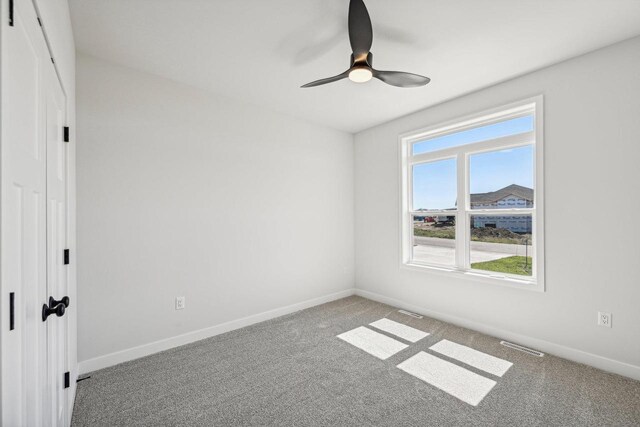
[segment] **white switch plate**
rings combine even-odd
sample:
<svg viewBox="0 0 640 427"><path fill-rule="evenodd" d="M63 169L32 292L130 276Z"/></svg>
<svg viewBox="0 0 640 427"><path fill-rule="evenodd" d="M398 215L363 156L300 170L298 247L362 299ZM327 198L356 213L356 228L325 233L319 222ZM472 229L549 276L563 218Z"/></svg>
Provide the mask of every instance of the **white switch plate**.
<svg viewBox="0 0 640 427"><path fill-rule="evenodd" d="M175 309L178 310L184 309L185 307L185 297L183 296L179 297L176 297L175 305Z"/></svg>
<svg viewBox="0 0 640 427"><path fill-rule="evenodd" d="M612 317L611 313L599 312L598 313L598 323L596 323L600 326L611 328L612 318Z"/></svg>

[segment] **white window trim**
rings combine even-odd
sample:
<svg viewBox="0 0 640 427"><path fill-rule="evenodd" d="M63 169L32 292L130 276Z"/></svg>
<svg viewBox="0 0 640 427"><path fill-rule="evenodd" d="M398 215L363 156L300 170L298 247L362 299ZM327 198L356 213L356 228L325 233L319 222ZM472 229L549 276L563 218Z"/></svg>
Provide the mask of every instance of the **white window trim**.
<svg viewBox="0 0 640 427"><path fill-rule="evenodd" d="M401 268L426 272L452 277L458 277L480 282L542 292L545 292L544 255L544 168L543 95L530 98L480 112L433 126L401 134L399 138L401 178L400 182L401 200L400 225L401 233L400 264ZM534 179L535 187L533 208L502 209L469 209L469 155L504 148L528 145L533 143L535 147L535 158ZM502 213L508 215L532 215L533 256L533 278L469 269L469 253L470 229L468 225L469 215L488 214L494 215ZM458 203L456 211L433 210L416 212L412 210L412 187L411 166L416 163L439 160L456 157L457 164L467 166L457 168L457 193L465 195L464 203ZM421 264L411 260L413 215L456 215L456 236L465 236L465 239L456 238L456 267ZM445 149L411 156L413 143L423 140L530 114L534 113L534 131Z"/></svg>

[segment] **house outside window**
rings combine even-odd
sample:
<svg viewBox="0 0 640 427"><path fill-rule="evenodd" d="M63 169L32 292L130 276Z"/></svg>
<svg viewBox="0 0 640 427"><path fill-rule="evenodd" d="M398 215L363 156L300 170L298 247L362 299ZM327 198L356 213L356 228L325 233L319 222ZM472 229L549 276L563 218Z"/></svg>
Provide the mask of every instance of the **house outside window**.
<svg viewBox="0 0 640 427"><path fill-rule="evenodd" d="M471 209L503 209L526 208L533 208L533 200L534 194L533 189L513 184L494 192L475 194L470 194L470 205ZM486 227L491 227L501 229L505 229L517 233L532 233L532 227L531 217L503 216L494 217L492 216L474 216L473 228Z"/></svg>
<svg viewBox="0 0 640 427"><path fill-rule="evenodd" d="M542 96L540 96L427 129L400 135L402 182L402 241L401 262L402 266L445 274L458 275L486 282L544 291L543 168Z"/></svg>

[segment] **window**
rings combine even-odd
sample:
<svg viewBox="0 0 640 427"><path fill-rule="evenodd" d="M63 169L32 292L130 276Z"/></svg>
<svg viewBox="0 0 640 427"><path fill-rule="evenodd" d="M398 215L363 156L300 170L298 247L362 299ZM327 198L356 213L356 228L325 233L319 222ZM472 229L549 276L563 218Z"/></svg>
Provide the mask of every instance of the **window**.
<svg viewBox="0 0 640 427"><path fill-rule="evenodd" d="M441 271L447 274L460 274L486 281L540 290L544 289L543 251L542 164L542 96L433 128L401 136L403 197L402 202L402 265Z"/></svg>

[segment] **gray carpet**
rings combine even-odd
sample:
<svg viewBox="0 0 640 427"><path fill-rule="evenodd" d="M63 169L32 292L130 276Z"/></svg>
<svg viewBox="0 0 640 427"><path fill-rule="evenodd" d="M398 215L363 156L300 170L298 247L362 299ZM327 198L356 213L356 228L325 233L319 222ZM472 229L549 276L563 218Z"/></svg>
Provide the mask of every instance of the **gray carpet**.
<svg viewBox="0 0 640 427"><path fill-rule="evenodd" d="M551 356L540 358L501 346L498 339L429 318L416 319L397 312L393 307L358 297L350 297L92 373L91 378L78 383L72 426L188 426L192 425L221 426L293 426L426 426L430 425L547 426L640 426L640 382ZM496 381L496 385L478 406L474 407L400 370L395 366L420 351L428 352ZM383 361L337 338L339 334L385 317L432 334ZM448 339L514 363L501 379L427 350L441 339Z"/></svg>

